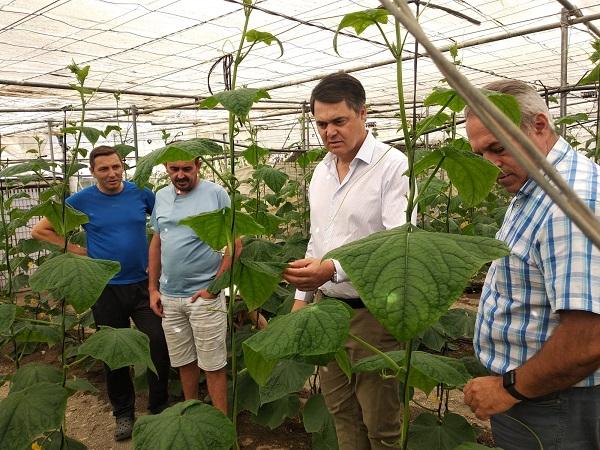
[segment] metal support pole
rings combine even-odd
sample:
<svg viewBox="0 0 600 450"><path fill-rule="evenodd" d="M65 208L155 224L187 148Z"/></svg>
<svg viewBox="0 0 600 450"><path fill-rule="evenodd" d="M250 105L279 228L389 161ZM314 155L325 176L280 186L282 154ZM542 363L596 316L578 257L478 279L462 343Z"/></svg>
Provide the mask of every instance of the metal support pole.
<svg viewBox="0 0 600 450"><path fill-rule="evenodd" d="M568 47L568 23L569 13L567 9L563 8L561 11L561 88L566 87L567 85L567 69ZM567 91L560 93L560 117L565 117L567 114ZM560 127L560 133L564 138L566 131L565 123L563 123Z"/></svg>
<svg viewBox="0 0 600 450"><path fill-rule="evenodd" d="M136 166L138 161L139 155L138 141L137 122L137 108L135 105L131 105L130 109L130 113L132 118L133 137L133 141L135 150L134 157L135 155Z"/></svg>
<svg viewBox="0 0 600 450"><path fill-rule="evenodd" d="M56 177L56 173L55 158L53 144L52 125L52 121L48 121L48 138L49 146L50 158L52 165L52 175L54 181Z"/></svg>

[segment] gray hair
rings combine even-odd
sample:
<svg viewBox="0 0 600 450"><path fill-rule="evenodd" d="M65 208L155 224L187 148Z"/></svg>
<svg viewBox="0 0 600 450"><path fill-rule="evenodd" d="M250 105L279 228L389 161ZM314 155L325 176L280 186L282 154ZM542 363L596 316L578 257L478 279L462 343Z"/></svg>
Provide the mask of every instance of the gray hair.
<svg viewBox="0 0 600 450"><path fill-rule="evenodd" d="M514 96L520 106L521 116L520 128L525 129L529 129L533 126L536 114L543 113L547 117L551 131L554 131L554 122L546 104L544 100L534 88L524 82L517 80L498 80L483 86L483 89L497 92ZM467 106L464 111L465 119L472 113L471 109Z"/></svg>

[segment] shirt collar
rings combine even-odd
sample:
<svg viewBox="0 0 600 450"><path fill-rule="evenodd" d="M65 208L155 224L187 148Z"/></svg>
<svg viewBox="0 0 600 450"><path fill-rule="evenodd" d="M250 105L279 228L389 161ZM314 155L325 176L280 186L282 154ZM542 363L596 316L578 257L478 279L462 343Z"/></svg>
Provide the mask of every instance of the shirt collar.
<svg viewBox="0 0 600 450"><path fill-rule="evenodd" d="M375 138L372 134L370 130L367 130L367 135L361 146L358 151L351 163L351 165L356 165L355 160L360 160L366 163L366 164L370 164L372 160L375 146L377 142ZM333 162L336 162L336 156L330 152L328 152L323 160L325 164L329 165Z"/></svg>
<svg viewBox="0 0 600 450"><path fill-rule="evenodd" d="M569 144L563 137L559 137L559 138L547 155L546 158L551 165L556 166L566 155L570 148ZM517 193L516 196L526 196L531 194L536 187L538 187L537 183L531 178L528 178L525 183Z"/></svg>

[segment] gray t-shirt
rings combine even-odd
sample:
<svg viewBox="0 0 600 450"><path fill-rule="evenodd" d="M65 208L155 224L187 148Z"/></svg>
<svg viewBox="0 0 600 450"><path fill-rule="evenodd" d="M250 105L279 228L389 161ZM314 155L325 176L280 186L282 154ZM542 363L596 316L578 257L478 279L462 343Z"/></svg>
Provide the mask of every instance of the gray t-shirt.
<svg viewBox="0 0 600 450"><path fill-rule="evenodd" d="M154 231L160 234L161 244L161 267L160 290L163 294L176 297L189 297L199 290L207 287L214 278L222 259L222 255L212 249L198 237L190 227L183 225L179 225L179 221L187 217L224 208L230 206L230 199L224 188L214 183L200 179L195 188L186 194L182 195L177 195L172 184L157 192L155 205L151 218L151 225Z"/></svg>

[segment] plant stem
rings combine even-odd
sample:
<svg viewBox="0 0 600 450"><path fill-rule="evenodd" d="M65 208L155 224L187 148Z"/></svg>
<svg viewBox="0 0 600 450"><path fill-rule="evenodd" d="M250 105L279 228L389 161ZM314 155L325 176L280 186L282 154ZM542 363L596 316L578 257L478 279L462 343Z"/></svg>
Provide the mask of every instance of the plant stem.
<svg viewBox="0 0 600 450"><path fill-rule="evenodd" d="M388 355L369 343L358 336L351 333L349 333L348 337L361 345L375 354L383 358L396 372L396 376L399 376L400 373L404 372L404 369L400 366Z"/></svg>
<svg viewBox="0 0 600 450"><path fill-rule="evenodd" d="M406 450L408 445L408 434L410 422L410 406L409 408L410 398L409 379L412 351L412 339L407 341L405 353L405 361L406 369L403 386L403 415L401 433L401 438L400 442L402 450Z"/></svg>
<svg viewBox="0 0 600 450"><path fill-rule="evenodd" d="M414 203L416 206L419 203L427 190L428 186L435 176L440 168L445 158L445 154L440 160L427 180L423 187L420 191Z"/></svg>

